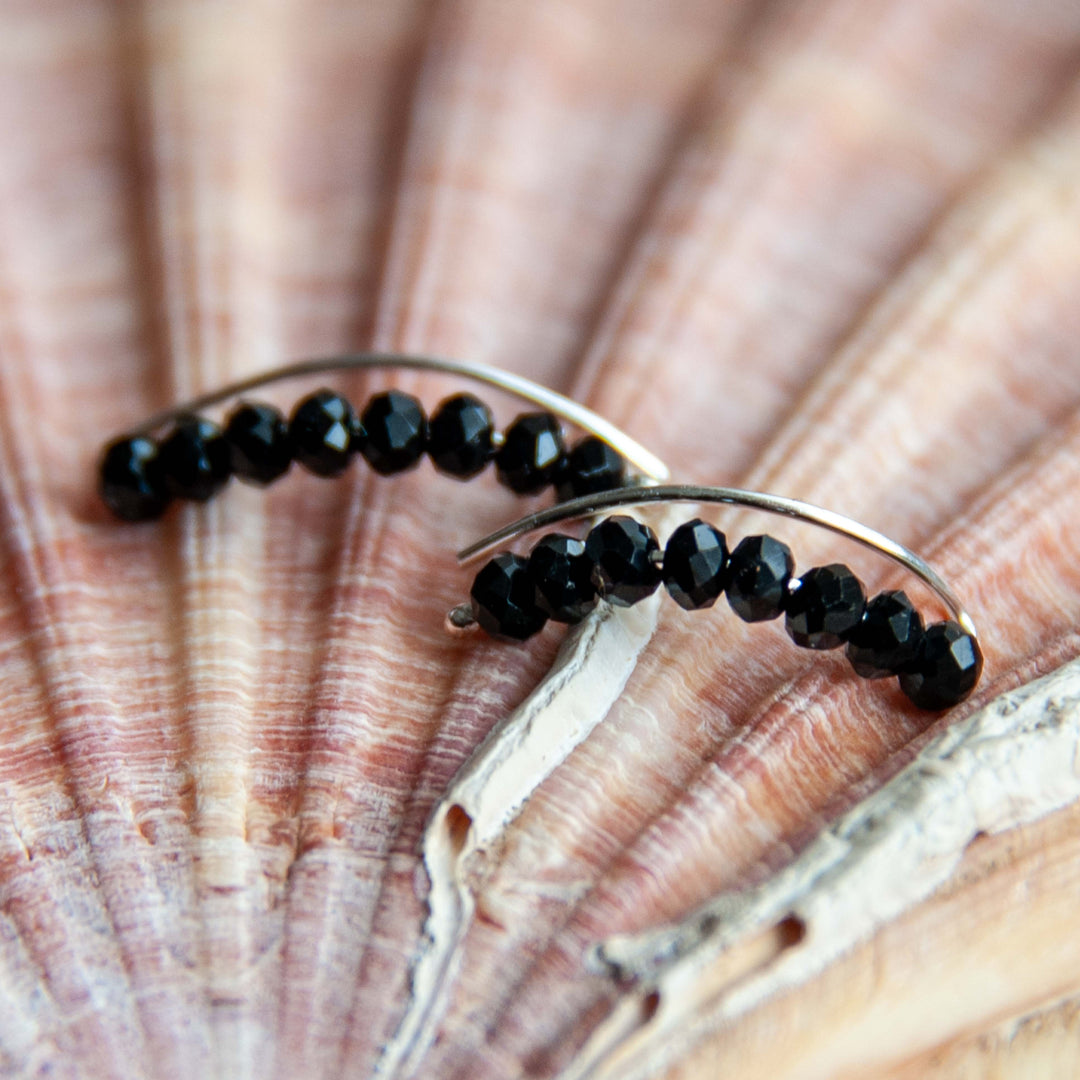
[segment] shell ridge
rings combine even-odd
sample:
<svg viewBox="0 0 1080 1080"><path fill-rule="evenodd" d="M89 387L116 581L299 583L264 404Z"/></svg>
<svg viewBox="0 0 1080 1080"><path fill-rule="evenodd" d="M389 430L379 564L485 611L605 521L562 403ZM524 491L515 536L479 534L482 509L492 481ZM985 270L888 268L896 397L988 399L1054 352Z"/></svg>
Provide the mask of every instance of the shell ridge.
<svg viewBox="0 0 1080 1080"><path fill-rule="evenodd" d="M428 245L412 238L409 223L412 215L407 204L414 193L413 186L422 183L413 177L420 167L425 90L437 74L439 25L450 20L454 4L441 0L433 0L428 25L416 50L414 64L408 74L408 91L402 95L401 115L405 118L397 127L393 172L396 182L389 186L394 193L380 245L379 272L374 291L376 302L370 335L373 348L389 350L397 346L408 352L411 334L407 332L408 311L395 310L405 291L402 285L410 281L410 262L413 257L423 259L428 253ZM429 339L426 326L419 334L425 344Z"/></svg>
<svg viewBox="0 0 1080 1080"><path fill-rule="evenodd" d="M19 608L27 632L25 638L44 694L43 711L48 726L56 733L60 752L68 766L65 770L66 797L74 808L84 811L78 816L80 844L91 871L100 882L112 879L107 865L102 861L97 815L88 811L100 809L87 799L88 793L75 779L74 758L72 720L84 712L78 701L90 702L86 711L95 716L105 704L115 716L115 703L106 698L99 705L94 694L88 692L80 663L71 663L67 673L60 673L51 652L70 655L73 646L63 621L50 619L50 608L59 592L65 574L39 554L49 549L47 542L52 529L25 496L44 482L31 457L19 454L12 446L23 426L18 416L9 415L9 422L0 426L0 529L9 567L23 584L20 592L29 599ZM114 890L106 889L100 899L101 911L113 930L113 953L131 994L126 1026L137 1039L135 1046L119 1047L109 1054L114 1071L127 1054L143 1052L154 1028L135 1001L133 962L119 931ZM62 1007L56 1019L60 1032L67 1026L62 1018L72 1002L58 995L52 985L56 973L34 944L36 936L20 925L17 932L42 974L51 999ZM93 996L92 985L84 983L86 997ZM103 1019L93 1012L88 1018L96 1024ZM97 1045L107 1047L107 1039ZM78 688L73 699L72 687Z"/></svg>
<svg viewBox="0 0 1080 1080"><path fill-rule="evenodd" d="M343 589L334 592L331 616L322 622L317 661L311 672L314 680L307 694L313 704L307 717L299 770L297 853L289 867L286 887L281 991L278 1001L278 1028L286 1036L278 1044L278 1059L274 1064L274 1075L287 1075L282 1053L295 1054L297 1047L306 1047L302 1031L319 1024L310 1017L317 1004L308 988L308 978L288 974L298 965L303 972L311 967L311 940L301 941L301 935L310 936L310 927L295 914L311 900L310 891L314 888L319 870L318 850L322 843L320 823L326 821L324 787L314 779L325 770L317 764L333 734L332 716L336 706L334 690L334 635L344 615ZM350 492L335 547L333 579L345 578L348 567L356 562L355 550L361 531L358 526L366 483ZM321 905L315 916L323 925L317 947L321 952L328 945L329 927L336 915ZM330 713L319 724L314 719L325 709ZM310 875L304 864L315 861ZM342 874L350 872L342 866L335 873ZM308 1057L306 1068L316 1068ZM334 795L333 804L339 804L339 795ZM303 994L299 1001L293 999L297 993ZM325 873L335 872L323 867Z"/></svg>
<svg viewBox="0 0 1080 1080"><path fill-rule="evenodd" d="M269 215L257 160L268 116L281 102L264 93L263 70L274 67L283 42L283 8L278 5L252 26L238 9L219 21L194 8L145 12L134 34L144 66L142 122L154 144L157 158L147 180L160 220L173 223L154 236L160 277L152 280L174 339L166 360L177 398L225 381L252 361L243 358L259 349L260 297L268 295L267 281L244 264L261 262L244 204L250 202ZM252 536L252 522L264 522L263 512L245 521L244 535L231 524L231 511L220 506L186 509L176 526L176 549L180 557L173 622L183 708L181 726L192 768L191 854L198 915L197 938L213 1073L240 1078L254 1070L254 1045L258 1030L250 977L256 963L254 882L259 880L259 854L249 842L254 718L251 705L259 672L257 614L263 596L256 580L266 532ZM201 121L186 121L209 103ZM167 56L154 70L148 58ZM189 236L181 230L185 222L194 226Z"/></svg>
<svg viewBox="0 0 1080 1080"><path fill-rule="evenodd" d="M122 5L113 12L119 43L117 50L120 68L115 82L125 116L121 154L126 166L125 171L132 179L129 201L125 201L125 226L133 252L131 272L140 285L137 289L140 343L150 357L150 363L140 365L140 374L153 385L153 393L146 395L154 400L169 400L177 388L167 317L170 297L164 248L168 241L164 231L158 224L162 218L157 170L144 144L152 142L154 133L152 81L148 74L152 52L148 13L143 5Z"/></svg>
<svg viewBox="0 0 1080 1080"><path fill-rule="evenodd" d="M364 1038L356 1032L359 1017L369 1024L372 1018L360 1006L360 1000L374 962L371 955L376 945L375 929L384 916L387 890L394 879L393 855L399 846L399 839L409 819L416 792L402 791L390 814L391 824L380 833L378 847L367 854L376 862L371 903L366 913L365 929L355 962L355 974L344 1015L334 1075L345 1075L355 1054L365 1053ZM364 522L367 527L357 532L356 566L365 568L360 572L365 580L373 576L369 568L384 564L385 548L392 542L391 523L396 495L388 489L373 481L367 488L371 500L365 502ZM418 738L423 747L410 756L408 768L418 777L424 774L438 734L438 726L418 714L416 723L427 728L426 733ZM462 670L454 668L436 683L443 688L437 695L444 702L450 699L463 676ZM395 717L387 714L371 716L369 720L370 734L381 738L394 727ZM385 659L373 652L364 652L363 668L373 673L383 666ZM428 687L428 696L436 696L435 687ZM332 816L337 817L341 792ZM404 626L398 632L408 632Z"/></svg>
<svg viewBox="0 0 1080 1080"><path fill-rule="evenodd" d="M685 200L693 181L687 162L698 156L707 131L720 125L720 118L728 115L732 108L732 84L750 81L753 63L739 60L740 47L752 47L766 25L775 17L776 2L769 0L761 5L743 5L734 18L734 24L719 35L713 58L684 102L679 120L668 137L663 156L666 165L653 176L625 229L583 327L578 365L570 388L571 396L584 401L595 397L606 367L615 359L614 341L627 330L633 301L652 256L653 234L667 216L668 205L677 206Z"/></svg>
<svg viewBox="0 0 1080 1080"><path fill-rule="evenodd" d="M1032 131L1015 140L1005 161L985 170L974 182L974 190L960 192L947 206L900 269L897 281L869 300L829 363L818 369L788 410L788 419L777 427L777 435L764 446L745 482L769 490L812 433L823 425L837 398L859 384L859 374L873 362L876 378L890 380L880 385L880 393L895 392L903 382L914 344L904 327L913 322L920 336L928 340L953 317L957 303L972 303L970 293L986 276L987 263L1003 265L1007 256L1026 240L1025 229L1046 217L1047 205L1029 190L1033 179L1040 181L1045 192L1059 184L1060 161L1049 162L1049 146L1068 145L1077 125L1074 97L1080 84L1073 84L1073 93L1065 97L1053 117L1032 124ZM853 416L854 423L867 423L868 413ZM881 347L890 337L897 342L892 348ZM891 362L882 373L883 357Z"/></svg>
<svg viewBox="0 0 1080 1080"><path fill-rule="evenodd" d="M251 1043L255 1028L249 977L256 958L251 932L255 911L252 884L259 872L258 854L249 841L252 771L250 747L254 742L254 701L260 663L257 655L260 593L256 587L264 533L249 520L243 534L229 523L227 507L192 510L180 526L192 573L180 575L184 586L176 621L183 630L181 673L186 706L183 726L193 768L192 848L193 866L200 913L200 949L206 982L205 994L215 1046L216 1070L221 1075L241 1076L252 1066ZM212 642L213 662L208 665L195 659L203 652L200 642Z"/></svg>
<svg viewBox="0 0 1080 1080"><path fill-rule="evenodd" d="M317 851L330 839L321 835L329 822L334 830L333 844L344 843L353 858L372 865L371 873L364 876L364 885L373 899L361 912L342 913L339 905L323 909L319 916L324 927L320 940L324 948L341 936L329 928L345 919L348 925L337 928L362 943L356 952L338 961L349 966L351 992L334 1003L341 1023L324 1022L333 1031L332 1046L324 1047L323 1054L334 1055L337 1065L325 1065L332 1074L346 1070L352 1049L355 1002L361 988L374 926L403 815L388 803L367 805L362 830L384 812L395 822L373 838L366 838L362 847L338 830L341 822L354 816L345 812L358 801L346 788L360 786L357 781L339 782L327 790L325 781L326 765L319 760L328 752L337 754L341 736L340 727L329 721L321 725L312 724L302 752L299 819L303 823L297 840L299 853L290 870L286 904L304 906L317 877L295 872L306 856L316 859L313 875L323 872L343 876L357 873L355 866L323 870ZM338 685L343 667L352 663L332 645L337 636L354 643L348 651L356 656L360 698L345 705L357 719L350 727L350 739L357 740L361 754L357 769L376 770L379 746L395 728L403 698L388 699L386 708L373 711L365 702L371 687L386 679L387 664L393 661L374 640L357 643L356 618L351 612L354 588L364 589L375 576L372 567L389 565L383 556L394 514L395 493L366 478L350 490L347 522L337 533L341 537L331 577L346 584L333 592L330 615L321 628L323 645L310 693L317 713L323 700L331 716L343 708ZM295 962L307 968L310 950L298 949L296 955L283 961L286 970ZM312 930L286 918L286 937ZM410 632L409 624L403 623L389 631L398 635ZM284 994L282 1008L286 1013L294 1007ZM389 599L385 617L391 616L393 605Z"/></svg>
<svg viewBox="0 0 1080 1080"><path fill-rule="evenodd" d="M672 312L679 321L676 333L655 334L643 342L640 330L635 334L633 328L614 334L614 342L608 350L613 357L617 353L621 358L624 374L617 388L603 391L604 404L608 406L608 413L618 419L643 413L651 415L656 411L659 398L654 387L644 387L644 382L651 378L655 351L653 343L663 338L665 354L675 352L681 348L702 348L705 343L701 336L704 331L711 331L711 356L719 349L723 354L731 353L736 362L745 349L736 349L740 341L728 340L728 324L716 321L725 317L733 299L728 294L718 298L719 312L714 302L708 313L692 310L688 312L679 310L674 298L669 296L673 271L668 264L681 259L682 251L680 245L687 248L687 258L693 256L696 250L696 238L719 210L709 205L718 201L716 171L707 174L699 184L703 192L691 210L699 227L691 234L693 241L676 236L673 244L663 229L663 216L656 228L669 239L666 246L647 236L642 245L653 250L657 269L651 294L637 298L650 314ZM985 163L1002 137L1009 137L1009 132L1026 118L1030 121L1036 112L1025 100L1016 102L1019 119L1011 114L1002 113L996 122L1000 127L1000 131L992 124L985 130L980 129L971 151L945 178L940 192L935 188L933 201L917 205L919 227L924 230L929 229L935 215L940 212L940 205L964 187L964 181L985 167ZM736 145L725 154L717 155L715 170L724 170L720 175L722 191L734 181L724 179L727 173L731 173L746 150ZM757 362L749 370L760 370L762 376L788 379L787 373L777 367L778 361L758 350ZM873 301L887 275L883 269L869 285L861 289L857 297L856 309ZM1061 57L1055 54L1054 64L1047 65L1043 56L1037 69L1040 73L1045 66L1046 78L1056 72L1055 78L1063 79L1066 66ZM921 83L914 83L914 89L903 82L899 87L890 89L890 93L901 98L897 105L910 104L902 94L922 93L926 90ZM811 356L828 355L835 341L836 332L834 328L829 330L829 341L809 342L813 347ZM849 63L865 64L866 57L858 52L851 60L852 44L846 41L841 48L837 43L833 45ZM752 97L744 110L743 123L756 107L759 111L770 99L760 91L756 97ZM732 461L733 471L744 472L749 469L752 460L751 456L740 453L737 459ZM756 310L744 314L741 324L746 327L745 335L748 339L755 327ZM624 392L621 384L629 378L635 378L634 386L638 387L636 400L645 402L639 406L634 406L629 385ZM718 398L722 400L725 393L738 393L743 385L738 381L730 389L719 385L715 387ZM955 127L975 123L975 117L963 114L958 118L948 118ZM956 49L960 44L956 26L950 26L949 49ZM800 357L804 370L809 362L807 357L800 354L806 350L795 341L796 348L787 350L789 355L793 352ZM841 230L829 237L830 244L844 244L847 233ZM699 281L699 294L707 297L711 279L707 277ZM768 441L766 434L774 425L769 424L755 435L755 439ZM889 268L905 255L906 248L890 256ZM600 342L612 338L611 327L603 329L599 337ZM824 47L815 38L804 48L811 51ZM1016 33L1013 28L995 26L994 33ZM1062 43L1062 56L1067 55L1071 39L1066 38ZM761 335L767 347L771 330L764 327ZM1034 55L1035 44L1025 42L1024 47ZM725 265L722 257L717 263L719 273ZM703 397L711 387L702 382ZM902 200L896 199L897 206L901 209L905 206ZM910 226L905 222L904 236L910 232ZM1001 63L1001 56L993 55L994 62ZM845 315L842 322L847 325L851 319ZM931 100L917 102L928 107ZM888 215L883 215L880 223L884 225ZM821 304L822 311L829 310L827 305ZM710 324L704 326L700 325L707 318ZM629 376L627 372L638 372L637 376ZM849 259L860 254L852 251ZM654 325L658 322L655 317L649 321ZM879 33L888 33L887 28L882 28ZM744 224L743 233L751 226ZM985 118L978 116L978 120L981 124ZM735 156L735 163L727 159ZM660 312L656 311L658 305L662 305ZM590 362L594 365L599 362L594 359ZM1037 79L1033 86L1041 85ZM945 124L946 135L950 128ZM843 178L839 173L837 183ZM1025 52L1025 60L1031 60ZM703 181L711 180L711 186Z"/></svg>

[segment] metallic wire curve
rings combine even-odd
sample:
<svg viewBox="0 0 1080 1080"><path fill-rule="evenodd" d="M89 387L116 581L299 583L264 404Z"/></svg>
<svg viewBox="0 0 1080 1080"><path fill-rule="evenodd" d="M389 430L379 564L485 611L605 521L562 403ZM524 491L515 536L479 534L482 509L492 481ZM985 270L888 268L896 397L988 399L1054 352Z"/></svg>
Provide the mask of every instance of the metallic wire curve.
<svg viewBox="0 0 1080 1080"><path fill-rule="evenodd" d="M349 370L388 368L428 371L455 375L497 388L549 411L561 419L606 442L648 479L658 481L667 479L670 473L662 461L603 417L562 395L516 374L488 365L419 355L388 352L364 352L297 362L256 375L157 414L125 434L130 436L147 435L187 414L209 408L238 395L287 379Z"/></svg>
<svg viewBox="0 0 1080 1080"><path fill-rule="evenodd" d="M905 547L873 529L843 515L793 498L735 488L663 484L613 490L568 501L522 518L481 539L458 553L459 564L469 563L485 555L506 542L533 531L567 521L622 507L671 502L726 504L741 506L795 519L822 527L878 552L916 575L936 593L962 628L977 639L977 632L973 621L953 591L928 563Z"/></svg>

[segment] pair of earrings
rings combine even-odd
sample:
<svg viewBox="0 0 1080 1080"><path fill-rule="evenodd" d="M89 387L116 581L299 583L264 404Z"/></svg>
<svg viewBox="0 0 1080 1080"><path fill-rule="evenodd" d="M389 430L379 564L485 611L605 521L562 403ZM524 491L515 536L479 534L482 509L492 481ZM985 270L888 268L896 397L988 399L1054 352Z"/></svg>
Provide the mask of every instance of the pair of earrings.
<svg viewBox="0 0 1080 1080"><path fill-rule="evenodd" d="M673 501L743 506L808 522L853 539L905 567L935 592L953 617L928 625L903 591L885 591L871 598L850 568L834 563L797 574L788 545L768 535L747 536L731 547L723 533L698 517L681 524L662 547L650 527L630 515L615 514L595 524L584 539L561 533L545 535L526 556L505 552L494 556L476 574L468 601L450 612L447 625L456 633L478 626L500 640L526 640L551 621L574 624L602 602L630 607L663 587L686 610L707 609L725 594L734 613L749 623L782 618L794 643L816 651L844 647L852 668L865 679L894 677L913 704L928 711L950 708L970 695L982 672L982 656L973 622L947 584L917 555L874 530L839 514L794 499L740 489L670 485L663 462L592 411L527 379L484 365L398 354L370 353L299 363L238 383L152 418L106 446L100 465L100 494L112 513L128 522L160 518L172 500L207 501L234 477L261 486L284 476L294 462L320 477L340 476L358 454L381 476L413 469L426 454L438 471L461 480L471 479L493 462L499 481L518 495L533 495L553 485L560 504L522 518L459 553L459 561L470 562L529 532L631 506ZM287 418L271 405L243 401L222 427L200 414L213 406L288 378L376 367L445 372L508 392L540 409L520 415L501 433L488 406L471 394L460 393L441 402L429 419L419 400L394 389L376 395L358 412L344 396L325 388L305 397ZM579 427L584 437L568 449L560 422Z"/></svg>

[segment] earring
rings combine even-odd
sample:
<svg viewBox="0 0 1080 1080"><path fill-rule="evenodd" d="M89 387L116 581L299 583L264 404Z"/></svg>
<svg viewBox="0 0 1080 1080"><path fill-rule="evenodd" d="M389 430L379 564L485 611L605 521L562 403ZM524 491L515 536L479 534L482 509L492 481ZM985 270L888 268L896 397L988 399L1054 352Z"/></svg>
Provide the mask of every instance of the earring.
<svg viewBox="0 0 1080 1080"><path fill-rule="evenodd" d="M502 543L532 531L615 508L661 502L719 503L743 506L808 522L848 537L905 567L932 588L953 617L927 626L904 591L886 591L868 600L863 585L851 570L840 563L816 567L796 577L793 555L787 545L767 535L747 536L730 551L724 533L696 518L675 529L662 551L653 530L630 516L616 515L599 522L583 540L556 533L541 538L527 558L509 553L498 554L477 573L468 602L448 613L448 628L459 632L477 625L498 639L521 641L540 631L548 620L576 624L603 599L616 606L629 606L653 594L663 582L672 598L686 610L710 608L724 591L734 612L748 623L784 617L787 633L798 646L819 651L843 647L856 674L869 679L898 676L901 689L916 706L930 710L946 709L967 698L979 680L983 663L975 626L950 588L924 560L895 541L843 515L794 499L739 489L665 485L608 491L573 500L514 522L458 553L462 563L479 558Z"/></svg>
<svg viewBox="0 0 1080 1080"><path fill-rule="evenodd" d="M119 519L134 522L158 519L174 498L204 502L216 495L233 476L262 487L283 476L295 461L317 476L340 476L358 452L380 476L414 469L425 452L439 472L463 480L476 476L493 460L499 481L517 494L530 495L554 484L560 501L642 481L654 482L668 477L663 463L605 419L563 396L522 377L485 365L392 353L364 353L295 363L232 385L155 416L107 445L99 465L99 491L104 502ZM441 402L429 421L419 400L396 389L374 395L359 414L341 394L324 388L300 400L288 420L272 405L241 401L222 428L199 413L229 399L289 378L376 367L438 372L459 376L509 393L544 410L519 415L503 433L497 431L489 406L470 394L457 394ZM585 437L567 450L560 419L585 431Z"/></svg>

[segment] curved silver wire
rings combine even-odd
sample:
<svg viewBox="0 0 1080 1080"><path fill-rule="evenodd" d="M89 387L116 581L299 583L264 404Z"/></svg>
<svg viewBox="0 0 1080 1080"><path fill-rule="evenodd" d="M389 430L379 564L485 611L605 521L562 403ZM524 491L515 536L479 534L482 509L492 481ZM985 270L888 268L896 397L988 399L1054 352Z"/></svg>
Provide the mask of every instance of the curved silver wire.
<svg viewBox="0 0 1080 1080"><path fill-rule="evenodd" d="M524 517L479 540L458 553L458 563L466 564L486 555L501 544L536 530L616 508L665 502L708 503L738 505L814 524L847 537L885 556L915 574L936 593L962 628L974 638L978 637L973 621L949 586L922 558L890 538L846 516L793 498L735 488L682 485L652 485L635 488L623 488L574 499Z"/></svg>
<svg viewBox="0 0 1080 1080"><path fill-rule="evenodd" d="M147 435L187 414L209 408L231 398L283 380L338 371L377 368L391 368L430 371L455 375L497 388L546 409L561 419L606 442L626 461L635 467L648 479L658 481L669 478L669 471L662 461L603 417L562 395L516 374L488 365L428 356L390 352L363 352L297 362L253 376L159 413L125 434L130 436Z"/></svg>

